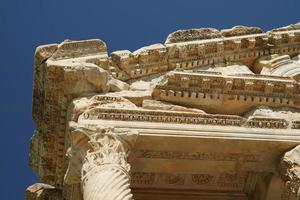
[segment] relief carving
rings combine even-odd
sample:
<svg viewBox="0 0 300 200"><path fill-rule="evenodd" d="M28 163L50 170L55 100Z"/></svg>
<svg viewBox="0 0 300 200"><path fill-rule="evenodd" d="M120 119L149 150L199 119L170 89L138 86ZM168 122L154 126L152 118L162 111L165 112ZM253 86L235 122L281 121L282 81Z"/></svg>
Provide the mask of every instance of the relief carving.
<svg viewBox="0 0 300 200"><path fill-rule="evenodd" d="M174 188L182 188L197 189L197 188L214 190L216 188L225 188L234 190L238 190L243 189L246 179L246 172L212 173L214 174L206 173L196 173L190 174L186 173L165 173L143 172L138 172L133 172L131 182L133 187L142 188L147 187L154 188L159 186L163 187ZM257 182L253 182L254 186Z"/></svg>
<svg viewBox="0 0 300 200"><path fill-rule="evenodd" d="M73 122L74 123L70 123L70 140L71 146L68 150L68 155L70 160L68 169L65 178L65 182L72 184L80 182L80 178L84 179L90 171L97 167L102 167L106 165L116 166L124 171L128 175L130 170L130 166L128 163L127 158L134 145L137 138L137 132L130 130L124 130L118 131L113 128L105 127L100 128L98 127L92 127L88 128L77 124Z"/></svg>
<svg viewBox="0 0 300 200"><path fill-rule="evenodd" d="M213 184L214 180L214 176L213 176L209 174L192 174L192 181L198 185L202 185Z"/></svg>
<svg viewBox="0 0 300 200"><path fill-rule="evenodd" d="M287 188L289 192L295 195L300 199L300 144L293 149L289 151L284 154L281 160L280 167L280 171L282 178L285 182Z"/></svg>
<svg viewBox="0 0 300 200"><path fill-rule="evenodd" d="M209 160L222 161L243 162L261 162L261 159L259 154L251 154L233 153L211 152L180 152L162 151L144 150L140 150L140 151L136 153L137 158L158 159L172 159L177 160L175 159L184 160Z"/></svg>
<svg viewBox="0 0 300 200"><path fill-rule="evenodd" d="M129 125L146 124L152 127L159 125L179 127L179 125L201 127L215 126L221 130L226 126L239 130L258 130L271 132L276 129L280 136L296 137L296 131L300 128L299 115L300 103L300 34L299 23L265 32L256 27L236 26L230 29L220 30L208 28L180 30L170 34L164 44L155 44L144 47L132 52L128 50L115 51L109 55L106 44L100 39L77 41L66 40L59 44L42 45L36 49L34 66L33 113L36 129L31 141L30 163L41 180L63 191L65 184L81 184L84 199L110 199L102 196L113 185L115 180L119 180L120 184L110 196L123 195L124 199L132 199L129 184L154 186L158 183L170 188L190 184L199 187L239 188L246 176L239 173L223 173L215 175L202 172L190 174L174 173L134 172L130 175L129 153L136 139L137 133L131 128L127 130L116 128L120 123ZM136 153L137 158L188 161L201 160L217 162L222 161L250 163L260 163L265 162L260 154L246 152L236 153L228 151L220 152L187 152L183 150L173 151L150 149L139 149ZM290 193L299 193L298 160L298 150L297 148L285 154L281 162L281 171ZM99 189L95 183L99 183L103 186L101 192L92 192ZM111 127L105 127L106 123L115 124ZM116 178L111 180L106 174Z"/></svg>

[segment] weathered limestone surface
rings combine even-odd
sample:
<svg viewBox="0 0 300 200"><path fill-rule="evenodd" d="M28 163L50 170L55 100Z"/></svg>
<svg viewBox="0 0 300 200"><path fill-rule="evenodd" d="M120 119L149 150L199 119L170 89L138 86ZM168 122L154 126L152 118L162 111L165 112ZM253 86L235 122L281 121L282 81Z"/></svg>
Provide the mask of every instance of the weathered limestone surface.
<svg viewBox="0 0 300 200"><path fill-rule="evenodd" d="M300 145L298 145L298 146L288 152L286 152L282 158L281 163L281 173L283 177L283 178L286 182L286 184L291 193L293 193L297 194L298 199L300 199Z"/></svg>
<svg viewBox="0 0 300 200"><path fill-rule="evenodd" d="M83 195L84 199L93 200L101 199L122 200L130 200L132 197L130 186L130 175L129 177L130 166L127 161L127 157L137 137L137 133L130 131L117 132L109 128L105 128L93 130L78 126L77 124L72 124L70 127L71 141L71 147L68 152L69 158L70 160L68 169L66 173L65 180L66 183L71 184L81 183L82 185Z"/></svg>
<svg viewBox="0 0 300 200"><path fill-rule="evenodd" d="M299 55L294 57L291 59L289 55L285 55L279 56L277 53L273 55L261 58L257 62L256 67L255 65L257 71L261 71L261 74L266 75L281 76L285 76L292 77L296 80L299 81L300 77L299 76L300 66Z"/></svg>
<svg viewBox="0 0 300 200"><path fill-rule="evenodd" d="M27 188L26 193L26 199L29 200L46 200L44 199L53 200L62 200L62 194L60 190L55 188L55 187L45 184L41 183L37 183Z"/></svg>
<svg viewBox="0 0 300 200"><path fill-rule="evenodd" d="M31 200L62 199L71 200L132 200L196 199L213 200L292 200L299 198L300 162L299 148L300 140L300 23L264 32L258 27L235 26L229 29L219 30L211 28L180 30L170 34L163 45L159 43L143 47L133 52L126 50L117 50L108 55L106 43L98 39L78 41L66 40L59 44L42 45L36 48L34 67L33 118L37 128L31 140L29 163L44 184L35 184L26 190L26 199Z"/></svg>

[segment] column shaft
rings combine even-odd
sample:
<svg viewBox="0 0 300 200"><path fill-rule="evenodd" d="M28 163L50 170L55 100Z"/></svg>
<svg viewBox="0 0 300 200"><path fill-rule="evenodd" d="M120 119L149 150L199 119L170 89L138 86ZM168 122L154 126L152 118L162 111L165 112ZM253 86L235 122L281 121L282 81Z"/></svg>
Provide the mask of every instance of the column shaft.
<svg viewBox="0 0 300 200"><path fill-rule="evenodd" d="M115 165L105 165L101 166L93 167L93 170L88 173L83 179L82 184L84 200L132 200L133 198L131 193L130 184L130 179L127 172L122 167Z"/></svg>

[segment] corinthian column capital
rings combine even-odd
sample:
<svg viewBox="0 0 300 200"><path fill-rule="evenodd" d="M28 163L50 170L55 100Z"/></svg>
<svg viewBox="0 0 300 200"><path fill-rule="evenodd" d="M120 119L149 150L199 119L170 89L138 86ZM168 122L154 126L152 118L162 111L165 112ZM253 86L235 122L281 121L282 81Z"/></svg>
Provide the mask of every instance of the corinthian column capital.
<svg viewBox="0 0 300 200"><path fill-rule="evenodd" d="M280 172L283 180L284 180L289 191L297 196L298 199L300 199L300 144L293 149L285 153L281 160L280 168Z"/></svg>
<svg viewBox="0 0 300 200"><path fill-rule="evenodd" d="M113 200L117 199L128 200L132 199L131 191L129 187L130 181L129 170L130 172L130 165L128 162L128 156L134 145L138 135L137 132L126 129L118 129L103 127L82 127L75 123L70 123L70 147L68 150L69 164L67 172L65 176L65 182L68 184L72 184L81 182L84 200L95 200L93 199Z"/></svg>
<svg viewBox="0 0 300 200"><path fill-rule="evenodd" d="M107 128L98 131L90 136L89 142L90 147L87 151L85 157L83 161L82 169L81 174L82 172L82 180L86 177L89 172L93 171L94 168L101 166L102 168L109 167L116 167L120 168L123 172L130 172L130 165L127 161L128 154L132 148L137 135L133 132L128 130L115 132L112 128Z"/></svg>

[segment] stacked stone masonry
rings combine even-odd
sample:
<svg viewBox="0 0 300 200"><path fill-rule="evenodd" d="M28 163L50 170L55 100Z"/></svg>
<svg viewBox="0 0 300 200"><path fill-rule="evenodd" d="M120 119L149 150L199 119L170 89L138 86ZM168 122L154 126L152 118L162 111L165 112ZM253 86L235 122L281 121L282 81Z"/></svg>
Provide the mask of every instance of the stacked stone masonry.
<svg viewBox="0 0 300 200"><path fill-rule="evenodd" d="M38 184L28 187L25 199L32 200L56 199L85 200L101 199L105 200L156 199L241 199L292 200L300 197L300 158L299 153L300 131L300 23L265 32L256 27L238 26L221 31L211 28L180 30L170 34L164 44L154 44L131 52L127 50L114 51L109 56L106 44L98 39L78 41L66 40L59 44L42 45L36 48L34 65L33 118L36 125L36 130L31 140L29 163L44 184ZM244 155L255 156L255 162L248 162Z"/></svg>

